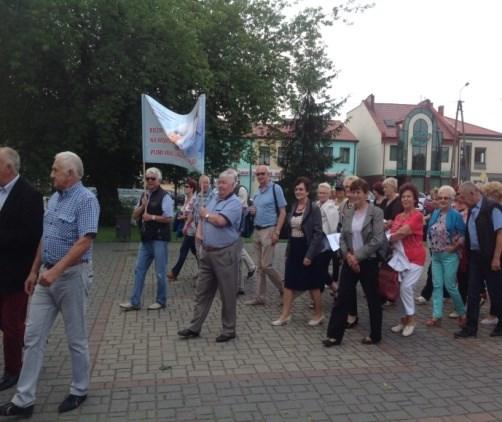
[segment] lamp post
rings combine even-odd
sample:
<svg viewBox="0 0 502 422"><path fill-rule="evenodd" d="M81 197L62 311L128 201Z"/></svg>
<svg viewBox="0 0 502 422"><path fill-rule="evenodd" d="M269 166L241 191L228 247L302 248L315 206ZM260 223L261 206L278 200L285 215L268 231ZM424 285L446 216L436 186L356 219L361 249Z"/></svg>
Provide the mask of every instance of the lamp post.
<svg viewBox="0 0 502 422"><path fill-rule="evenodd" d="M466 150L465 133L463 109L461 97L464 88L470 85L470 83L466 82L459 91L454 129L454 139L452 159L453 168L457 166L455 175L457 184L458 185L470 174L469 163L466 162ZM459 115L460 113L461 125L461 134L462 144L460 144L460 137L457 130L459 119ZM456 147L458 151L454 151Z"/></svg>

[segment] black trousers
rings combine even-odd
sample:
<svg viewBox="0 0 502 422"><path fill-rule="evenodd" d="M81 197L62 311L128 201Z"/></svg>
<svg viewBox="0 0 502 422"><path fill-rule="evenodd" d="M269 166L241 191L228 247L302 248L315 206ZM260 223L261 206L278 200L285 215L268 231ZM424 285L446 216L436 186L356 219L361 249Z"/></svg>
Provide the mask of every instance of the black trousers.
<svg viewBox="0 0 502 422"><path fill-rule="evenodd" d="M382 310L378 287L378 263L377 259L368 259L360 262L360 273L356 273L344 262L342 267L338 292L331 314L327 332L327 336L342 341L346 326L347 316L355 300L357 282L360 281L367 300L369 312L370 326L370 338L375 342L381 341L382 321Z"/></svg>
<svg viewBox="0 0 502 422"><path fill-rule="evenodd" d="M190 250L194 256L197 256L196 252L195 241L195 236L188 236L184 236L180 249L178 259L172 270L172 272L176 277L180 272L188 255Z"/></svg>
<svg viewBox="0 0 502 422"><path fill-rule="evenodd" d="M469 264L468 299L467 300L467 322L466 329L473 333L477 332L480 307L480 294L484 288L484 283L486 280L486 286L490 297L491 305L490 312L498 318L498 323L497 328L502 329L502 270L496 271L491 270L491 263L483 258L479 252L474 251L470 251Z"/></svg>

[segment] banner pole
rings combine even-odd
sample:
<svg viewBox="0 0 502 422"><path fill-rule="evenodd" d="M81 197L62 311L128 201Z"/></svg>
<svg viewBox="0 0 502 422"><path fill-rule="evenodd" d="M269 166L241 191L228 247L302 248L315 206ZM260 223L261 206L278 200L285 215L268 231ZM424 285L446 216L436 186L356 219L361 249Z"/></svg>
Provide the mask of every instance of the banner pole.
<svg viewBox="0 0 502 422"><path fill-rule="evenodd" d="M146 178L145 180L146 174L145 152L146 139L145 141L145 127L146 123L145 112L145 94L141 94L141 102L142 124L142 129L141 133L142 133L141 137L142 145L142 159L143 181L143 185L145 193L146 195Z"/></svg>

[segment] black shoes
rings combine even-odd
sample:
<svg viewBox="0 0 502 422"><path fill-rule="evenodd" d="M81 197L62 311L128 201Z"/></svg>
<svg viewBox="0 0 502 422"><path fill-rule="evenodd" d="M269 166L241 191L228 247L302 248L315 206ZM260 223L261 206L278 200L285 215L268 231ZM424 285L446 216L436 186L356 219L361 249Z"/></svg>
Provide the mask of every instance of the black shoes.
<svg viewBox="0 0 502 422"><path fill-rule="evenodd" d="M477 333L474 331L469 330L466 328L461 329L461 330L454 333L454 338L458 339L459 338L477 337Z"/></svg>
<svg viewBox="0 0 502 422"><path fill-rule="evenodd" d="M22 418L29 418L32 416L34 409L34 405L26 407L20 407L11 402L9 402L0 406L0 416L19 416Z"/></svg>
<svg viewBox="0 0 502 422"><path fill-rule="evenodd" d="M492 332L491 332L489 336L491 337L495 337L502 336L502 327L495 327Z"/></svg>
<svg viewBox="0 0 502 422"><path fill-rule="evenodd" d="M14 376L4 373L4 374L0 380L0 391L2 391L8 389L17 384L17 382L19 377L18 375Z"/></svg>
<svg viewBox="0 0 502 422"><path fill-rule="evenodd" d="M199 337L199 333L197 332L195 332L189 329L185 329L178 331L178 333L177 333L180 337L187 338L192 338Z"/></svg>
<svg viewBox="0 0 502 422"><path fill-rule="evenodd" d="M341 340L340 340L333 338L326 338L326 339L322 341L322 343L325 347L329 347L341 345Z"/></svg>
<svg viewBox="0 0 502 422"><path fill-rule="evenodd" d="M222 342L226 342L230 340L235 338L236 337L235 333L231 334L222 334L220 335L216 338L216 342L220 343Z"/></svg>
<svg viewBox="0 0 502 422"><path fill-rule="evenodd" d="M87 395L82 396L72 395L74 394L69 394L58 407L58 412L60 413L64 413L73 410L77 408L86 400L87 396Z"/></svg>
<svg viewBox="0 0 502 422"><path fill-rule="evenodd" d="M247 275L247 279L248 279L252 278L256 271L256 268L253 269L249 271L248 271Z"/></svg>
<svg viewBox="0 0 502 422"><path fill-rule="evenodd" d="M362 339L361 342L364 345L371 345L380 343L380 339L379 341L375 341L370 338L372 337L367 336Z"/></svg>

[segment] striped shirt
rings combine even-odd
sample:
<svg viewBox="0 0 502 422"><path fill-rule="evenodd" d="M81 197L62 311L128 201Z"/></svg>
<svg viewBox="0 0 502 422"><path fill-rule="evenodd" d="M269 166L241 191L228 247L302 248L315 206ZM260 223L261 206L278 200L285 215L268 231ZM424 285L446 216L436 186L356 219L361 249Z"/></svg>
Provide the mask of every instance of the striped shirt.
<svg viewBox="0 0 502 422"><path fill-rule="evenodd" d="M69 188L61 192L54 193L49 200L44 216L42 243L42 263L54 265L62 259L79 239L87 234L96 234L98 230L98 224L100 208L97 200L94 194L84 187L80 181ZM82 257L82 261L90 261L92 254L92 246Z"/></svg>

